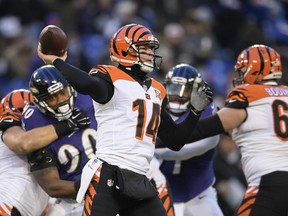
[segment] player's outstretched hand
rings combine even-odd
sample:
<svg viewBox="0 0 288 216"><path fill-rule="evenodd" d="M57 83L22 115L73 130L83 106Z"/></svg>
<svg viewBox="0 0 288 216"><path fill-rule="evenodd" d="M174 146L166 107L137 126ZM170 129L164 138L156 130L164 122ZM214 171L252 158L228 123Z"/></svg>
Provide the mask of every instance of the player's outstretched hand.
<svg viewBox="0 0 288 216"><path fill-rule="evenodd" d="M45 64L53 65L53 62L58 58L63 59L61 60L65 61L67 57L67 50L64 55L60 57L56 55L44 54L41 49L41 45L39 43L38 45L37 52L39 57L42 59Z"/></svg>
<svg viewBox="0 0 288 216"><path fill-rule="evenodd" d="M83 129L90 126L91 122L89 118L86 113L77 108L75 108L72 112L72 114L68 120L67 119L68 124L71 129L71 130L76 131L80 129Z"/></svg>
<svg viewBox="0 0 288 216"><path fill-rule="evenodd" d="M203 110L213 101L213 94L210 87L207 82L204 82L201 78L201 82L200 79L197 83L196 79L193 84L193 88L192 90L190 102L192 106L192 112L196 114L196 115L200 115Z"/></svg>

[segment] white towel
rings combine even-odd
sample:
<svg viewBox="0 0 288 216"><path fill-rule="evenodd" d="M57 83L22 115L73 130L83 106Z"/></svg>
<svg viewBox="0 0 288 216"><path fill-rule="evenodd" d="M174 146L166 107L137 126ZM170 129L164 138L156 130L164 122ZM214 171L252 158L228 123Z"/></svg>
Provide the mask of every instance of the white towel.
<svg viewBox="0 0 288 216"><path fill-rule="evenodd" d="M103 165L102 164L103 162L96 158L92 158L87 162L82 171L81 178L81 182L79 190L77 194L76 201L80 204L83 200L90 183L93 176L96 172L99 167Z"/></svg>

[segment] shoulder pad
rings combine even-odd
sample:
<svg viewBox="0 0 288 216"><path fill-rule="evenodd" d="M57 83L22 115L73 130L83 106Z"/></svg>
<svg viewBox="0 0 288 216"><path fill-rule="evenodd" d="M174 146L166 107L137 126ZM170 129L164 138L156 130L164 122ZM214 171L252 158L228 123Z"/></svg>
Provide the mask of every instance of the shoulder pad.
<svg viewBox="0 0 288 216"><path fill-rule="evenodd" d="M243 86L244 88L238 86L232 90L228 95L225 101L225 107L234 108L246 108L249 104L249 102L246 94L247 90L246 90L245 86Z"/></svg>

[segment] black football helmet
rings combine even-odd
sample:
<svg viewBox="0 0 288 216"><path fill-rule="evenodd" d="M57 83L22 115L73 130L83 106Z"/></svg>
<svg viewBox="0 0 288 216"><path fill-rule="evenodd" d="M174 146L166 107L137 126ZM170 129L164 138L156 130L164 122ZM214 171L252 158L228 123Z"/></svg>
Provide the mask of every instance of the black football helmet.
<svg viewBox="0 0 288 216"><path fill-rule="evenodd" d="M32 93L34 100L34 104L36 104L42 113L47 114L56 118L60 121L64 120L70 117L72 113L74 107L74 103L76 96L76 92L60 72L58 69L53 66L49 65L45 65L35 70L31 77L29 84L31 93ZM57 105L57 107L53 109L47 104L46 100L53 95L57 93L66 88L68 92L69 97L66 101L61 103Z"/></svg>
<svg viewBox="0 0 288 216"><path fill-rule="evenodd" d="M164 81L164 85L166 88L167 95L168 101L167 108L171 113L178 114L185 112L191 109L190 99L193 87L193 84L196 79L201 79L201 75L196 68L192 67L191 65L185 64L178 64L170 69L167 74Z"/></svg>

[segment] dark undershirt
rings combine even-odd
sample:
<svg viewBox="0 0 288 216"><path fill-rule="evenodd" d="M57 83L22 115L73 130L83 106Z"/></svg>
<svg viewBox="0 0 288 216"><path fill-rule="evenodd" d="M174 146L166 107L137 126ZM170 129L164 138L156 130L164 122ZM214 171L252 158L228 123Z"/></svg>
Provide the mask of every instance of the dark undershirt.
<svg viewBox="0 0 288 216"><path fill-rule="evenodd" d="M67 63L60 59L56 59L53 63L56 68L60 71L73 87L77 92L90 95L93 100L101 104L107 103L112 97L114 93L114 86L112 81L108 73L94 73L90 75L86 72L79 69ZM162 104L161 115L161 123L158 130L158 136L165 144L169 148L177 151L181 149L187 141L196 125L197 122L200 116L194 115L191 111L183 122L176 124L171 117L167 112L165 108L167 103L167 98L165 98ZM151 86L151 78L148 77L146 73L142 72L138 66L135 66L131 68L126 68L120 65L119 64L119 68L130 76L135 80L141 85L145 84Z"/></svg>

